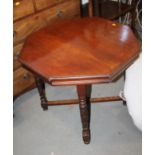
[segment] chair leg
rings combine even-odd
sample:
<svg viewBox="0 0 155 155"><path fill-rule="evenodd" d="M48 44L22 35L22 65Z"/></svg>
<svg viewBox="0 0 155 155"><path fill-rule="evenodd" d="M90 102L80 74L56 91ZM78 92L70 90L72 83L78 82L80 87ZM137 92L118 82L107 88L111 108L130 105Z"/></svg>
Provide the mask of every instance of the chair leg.
<svg viewBox="0 0 155 155"><path fill-rule="evenodd" d="M40 79L42 78L36 77L35 78L36 86L37 86L40 97L41 102L41 106L43 109L44 110L48 110L48 105L45 93L45 84L44 80Z"/></svg>
<svg viewBox="0 0 155 155"><path fill-rule="evenodd" d="M131 12L131 27L134 33L136 32L136 27L135 29L136 23L136 3L134 2L133 6L134 4L134 8Z"/></svg>
<svg viewBox="0 0 155 155"><path fill-rule="evenodd" d="M89 94L88 96L88 90L89 92L90 85L78 85L77 87L77 91L79 99L80 104L79 102L79 104L81 119L83 131L82 132L83 140L85 144L89 144L90 142L90 96ZM90 95L90 91L89 93Z"/></svg>

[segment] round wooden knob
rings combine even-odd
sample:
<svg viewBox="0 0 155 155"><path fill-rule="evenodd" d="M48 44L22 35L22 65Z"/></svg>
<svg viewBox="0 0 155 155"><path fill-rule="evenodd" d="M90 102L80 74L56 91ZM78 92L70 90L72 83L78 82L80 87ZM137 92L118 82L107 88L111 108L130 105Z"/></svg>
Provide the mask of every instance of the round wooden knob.
<svg viewBox="0 0 155 155"><path fill-rule="evenodd" d="M56 13L57 18L58 17L62 17L63 13L61 10L58 10Z"/></svg>
<svg viewBox="0 0 155 155"><path fill-rule="evenodd" d="M22 3L19 1L18 1L14 2L15 7L16 6L18 6Z"/></svg>
<svg viewBox="0 0 155 155"><path fill-rule="evenodd" d="M23 78L24 80L28 80L30 76L28 73L25 73L23 76Z"/></svg>
<svg viewBox="0 0 155 155"><path fill-rule="evenodd" d="M15 31L13 31L13 36L14 38L17 34L17 32Z"/></svg>
<svg viewBox="0 0 155 155"><path fill-rule="evenodd" d="M16 54L16 58L18 58L20 54L19 50Z"/></svg>

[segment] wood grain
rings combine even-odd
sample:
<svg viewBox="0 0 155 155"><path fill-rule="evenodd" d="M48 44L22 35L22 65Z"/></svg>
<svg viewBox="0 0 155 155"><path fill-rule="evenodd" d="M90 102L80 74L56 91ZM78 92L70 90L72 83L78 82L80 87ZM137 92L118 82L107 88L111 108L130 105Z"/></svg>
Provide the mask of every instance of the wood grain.
<svg viewBox="0 0 155 155"><path fill-rule="evenodd" d="M47 99L46 100L45 89L45 84L44 80L38 77L35 77L36 86L37 86L40 97L41 103L41 107L42 105L43 110L48 110Z"/></svg>
<svg viewBox="0 0 155 155"><path fill-rule="evenodd" d="M87 95L88 87L88 85L78 85L77 87L77 91L79 99L79 105L81 118L82 126L82 134L83 140L85 144L89 144L90 142L90 101Z"/></svg>
<svg viewBox="0 0 155 155"><path fill-rule="evenodd" d="M48 7L55 5L59 3L61 3L66 0L34 0L36 4L36 8L37 10L41 10Z"/></svg>
<svg viewBox="0 0 155 155"><path fill-rule="evenodd" d="M14 32L16 32L16 34L14 37L14 44L16 44L20 43L20 42L25 40L25 38L33 32L34 32L47 25L51 23L53 23L59 20L64 19L74 18L75 16L80 15L80 5L79 1L75 1L68 0L70 1L67 1L62 4L56 5L56 6L46 10L43 12L38 13L28 17L25 19L18 21L14 23ZM73 3L70 3L71 2Z"/></svg>
<svg viewBox="0 0 155 155"><path fill-rule="evenodd" d="M18 68L20 69L16 69L13 73L13 82L14 80L13 87L13 95L15 96L21 92L21 90L23 91L27 89L27 88L32 86L34 83L34 78L32 74L26 70L22 68Z"/></svg>
<svg viewBox="0 0 155 155"><path fill-rule="evenodd" d="M69 100L62 100L48 101L48 106L63 105L78 104L79 104L79 100L77 99L71 99ZM118 96L113 96L111 97L105 97L95 98L91 98L90 101L92 103L106 102L117 101L121 101L122 99Z"/></svg>
<svg viewBox="0 0 155 155"><path fill-rule="evenodd" d="M13 70L15 70L19 68L20 66L21 68L21 64L18 60L18 58L24 43L21 43L19 44L15 46L14 45L13 52Z"/></svg>
<svg viewBox="0 0 155 155"><path fill-rule="evenodd" d="M14 21L25 16L29 15L34 13L34 9L33 5L32 0L20 0L18 1L14 1L13 6L13 19Z"/></svg>
<svg viewBox="0 0 155 155"><path fill-rule="evenodd" d="M46 26L50 23L51 24L59 20L67 18L75 18L76 16L80 16L80 1L74 0L60 0L56 1L52 0L22 0L14 0L14 33L13 31L14 37L14 45L13 60L14 80L14 97L16 97L29 90L35 87L35 83L32 83L31 78L27 80L23 80L24 72L20 62L18 60L18 56L20 52L25 40L27 36L36 31ZM41 8L37 8L36 7L35 3L39 3L37 6L38 7L38 5L42 6L42 10ZM18 82L19 79L19 84Z"/></svg>
<svg viewBox="0 0 155 155"><path fill-rule="evenodd" d="M27 40L20 56L20 61L29 69L38 75L45 78L51 85L71 85L84 84L99 83L110 82L120 74L138 57L140 50L140 44L129 27L124 25L100 18L96 17L88 18L66 20L58 22L43 29L31 35Z"/></svg>
<svg viewBox="0 0 155 155"><path fill-rule="evenodd" d="M114 80L119 75L137 58L140 52L140 44L129 27L124 25L107 20L96 17L91 17L91 18L67 19L59 21L31 34L27 39L25 43L19 58L20 61L26 69L30 70L35 76L36 82L40 96L43 109L47 109L48 105L54 105L55 101L47 101L45 94L45 81L52 85L76 85L79 100L79 104L82 126L82 134L83 140L85 144L90 144L90 101L101 101L101 99L91 99L91 85L97 83L101 83L110 82ZM69 100L65 101L65 103L69 102L69 105L72 101L76 104L77 100ZM58 104L61 106L63 101L59 101ZM90 17L92 12L92 8L90 6ZM61 13L57 15L61 17ZM107 100L113 99L112 97ZM118 97L114 98L118 100Z"/></svg>

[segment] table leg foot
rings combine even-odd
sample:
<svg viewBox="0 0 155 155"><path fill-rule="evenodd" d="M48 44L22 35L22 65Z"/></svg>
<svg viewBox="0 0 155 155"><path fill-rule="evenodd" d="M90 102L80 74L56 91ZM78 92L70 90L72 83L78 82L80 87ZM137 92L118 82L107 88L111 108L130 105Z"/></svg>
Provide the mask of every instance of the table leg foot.
<svg viewBox="0 0 155 155"><path fill-rule="evenodd" d="M91 138L90 133L90 99L87 95L88 87L87 85L78 85L77 88L77 90L79 98L79 102L80 102L79 104L81 119L82 124L83 132L82 131L83 140L85 144L89 144L90 142L90 136Z"/></svg>
<svg viewBox="0 0 155 155"><path fill-rule="evenodd" d="M123 100L123 105L126 106L127 104L125 103L127 102Z"/></svg>
<svg viewBox="0 0 155 155"><path fill-rule="evenodd" d="M44 111L48 110L48 108L47 101L45 104L44 101L41 101L41 106Z"/></svg>
<svg viewBox="0 0 155 155"><path fill-rule="evenodd" d="M48 110L48 105L45 93L45 84L44 80L40 79L42 78L36 77L35 78L36 86L37 86L40 97L41 102L41 106L43 109L44 110Z"/></svg>
<svg viewBox="0 0 155 155"><path fill-rule="evenodd" d="M91 143L90 142L90 138L91 134L90 135L90 130L83 130L82 134L84 143L87 144Z"/></svg>

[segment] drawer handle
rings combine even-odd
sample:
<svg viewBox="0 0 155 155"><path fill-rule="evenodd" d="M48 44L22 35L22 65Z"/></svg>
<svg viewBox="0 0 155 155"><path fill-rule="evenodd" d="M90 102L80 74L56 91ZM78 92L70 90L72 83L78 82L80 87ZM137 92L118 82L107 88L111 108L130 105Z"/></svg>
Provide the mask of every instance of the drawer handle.
<svg viewBox="0 0 155 155"><path fill-rule="evenodd" d="M19 50L16 54L16 55L17 60L20 54Z"/></svg>
<svg viewBox="0 0 155 155"><path fill-rule="evenodd" d="M17 34L17 32L15 31L13 31L13 36L14 38Z"/></svg>
<svg viewBox="0 0 155 155"><path fill-rule="evenodd" d="M57 18L58 17L62 17L63 13L62 11L58 10L56 13Z"/></svg>
<svg viewBox="0 0 155 155"><path fill-rule="evenodd" d="M23 78L24 80L28 80L30 76L28 73L25 73L23 76Z"/></svg>
<svg viewBox="0 0 155 155"><path fill-rule="evenodd" d="M19 6L21 3L22 2L18 1L14 3L15 6Z"/></svg>

